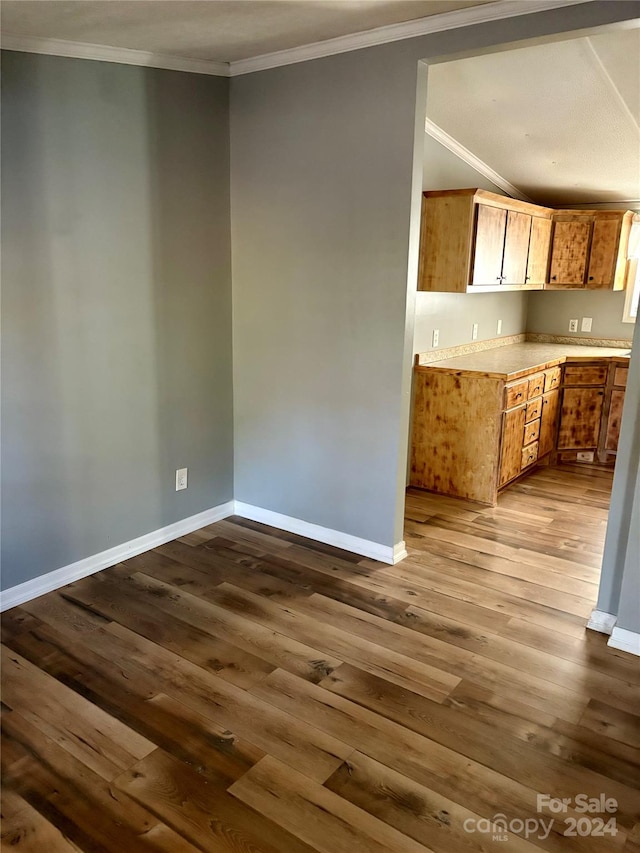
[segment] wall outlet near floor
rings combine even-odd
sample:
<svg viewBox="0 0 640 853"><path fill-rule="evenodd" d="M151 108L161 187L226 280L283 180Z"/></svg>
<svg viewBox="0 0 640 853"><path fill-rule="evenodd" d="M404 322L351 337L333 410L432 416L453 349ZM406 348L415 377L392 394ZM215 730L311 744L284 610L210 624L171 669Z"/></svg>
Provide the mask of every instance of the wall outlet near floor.
<svg viewBox="0 0 640 853"><path fill-rule="evenodd" d="M592 331L592 317L583 317L581 324L581 331L588 332Z"/></svg>
<svg viewBox="0 0 640 853"><path fill-rule="evenodd" d="M569 324L569 332L573 332L574 333L578 331L578 319L570 319Z"/></svg>
<svg viewBox="0 0 640 853"><path fill-rule="evenodd" d="M502 332L502 326L503 322L500 318L497 322L497 335L500 335Z"/></svg>
<svg viewBox="0 0 640 853"><path fill-rule="evenodd" d="M578 452L576 457L578 462L594 462L594 451L584 451L582 452Z"/></svg>
<svg viewBox="0 0 640 853"><path fill-rule="evenodd" d="M435 348L439 346L439 331L438 329L434 329L432 333L432 347Z"/></svg>
<svg viewBox="0 0 640 853"><path fill-rule="evenodd" d="M477 340L478 334L478 324L474 323L472 327L472 340Z"/></svg>
<svg viewBox="0 0 640 853"><path fill-rule="evenodd" d="M176 480L175 487L176 491L187 489L188 485L188 469L186 468L176 469Z"/></svg>

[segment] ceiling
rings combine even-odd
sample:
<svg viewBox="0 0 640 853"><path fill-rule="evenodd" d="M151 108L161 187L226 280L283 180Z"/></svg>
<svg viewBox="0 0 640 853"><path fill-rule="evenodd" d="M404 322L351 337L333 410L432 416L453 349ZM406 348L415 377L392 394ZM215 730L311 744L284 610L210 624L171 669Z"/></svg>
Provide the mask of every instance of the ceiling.
<svg viewBox="0 0 640 853"><path fill-rule="evenodd" d="M233 62L380 27L489 3L494 0L69 0L3 0L0 10L3 35L44 38L138 50L161 55L221 62Z"/></svg>
<svg viewBox="0 0 640 853"><path fill-rule="evenodd" d="M457 145L462 146L532 201L554 205L626 202L631 209L640 209L640 27L638 21L635 28L487 55L432 66L429 71L427 117Z"/></svg>

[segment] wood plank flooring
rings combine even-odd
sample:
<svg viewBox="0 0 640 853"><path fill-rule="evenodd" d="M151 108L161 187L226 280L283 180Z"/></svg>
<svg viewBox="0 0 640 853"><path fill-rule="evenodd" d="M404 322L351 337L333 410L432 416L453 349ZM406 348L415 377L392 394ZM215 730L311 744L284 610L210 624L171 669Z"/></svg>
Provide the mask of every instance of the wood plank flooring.
<svg viewBox="0 0 640 853"><path fill-rule="evenodd" d="M496 509L409 489L406 513L407 559L393 568L237 517L215 524L7 612L3 617L3 768L2 846L30 853L64 853L68 851L254 853L484 853L488 851L569 853L640 852L640 661L606 646L606 637L584 630L595 602L612 476L605 468L567 465L541 469L503 494ZM574 801L578 794L616 798L616 835L565 834L567 817L583 818ZM570 799L566 815L537 809L537 794ZM482 831L498 813L514 824L506 831ZM549 832L530 821L555 820Z"/></svg>

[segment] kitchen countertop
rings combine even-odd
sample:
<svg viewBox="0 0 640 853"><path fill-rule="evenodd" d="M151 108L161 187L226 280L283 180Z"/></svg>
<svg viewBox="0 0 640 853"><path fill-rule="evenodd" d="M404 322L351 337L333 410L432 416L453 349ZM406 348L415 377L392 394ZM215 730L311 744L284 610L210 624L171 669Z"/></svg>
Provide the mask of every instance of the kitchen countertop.
<svg viewBox="0 0 640 853"><path fill-rule="evenodd" d="M492 378L513 380L537 370L543 370L570 361L591 361L602 358L619 360L624 363L629 361L630 350L607 347L524 342L454 357L419 365L415 369L422 370L442 370L450 373L479 374ZM429 356L433 358L434 353L430 351Z"/></svg>

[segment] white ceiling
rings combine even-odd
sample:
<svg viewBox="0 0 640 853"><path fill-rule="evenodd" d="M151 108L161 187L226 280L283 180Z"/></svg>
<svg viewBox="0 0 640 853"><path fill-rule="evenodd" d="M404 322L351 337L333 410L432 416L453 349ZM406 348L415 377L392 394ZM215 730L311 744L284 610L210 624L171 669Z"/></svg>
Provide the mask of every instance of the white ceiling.
<svg viewBox="0 0 640 853"><path fill-rule="evenodd" d="M433 66L429 72L427 118L533 201L555 205L636 200L626 206L640 210L640 28L628 29L583 38L503 52Z"/></svg>
<svg viewBox="0 0 640 853"><path fill-rule="evenodd" d="M3 34L78 42L144 51L161 55L222 62L236 61L388 25L422 18L474 6L484 5L494 0L2 0L0 11Z"/></svg>

